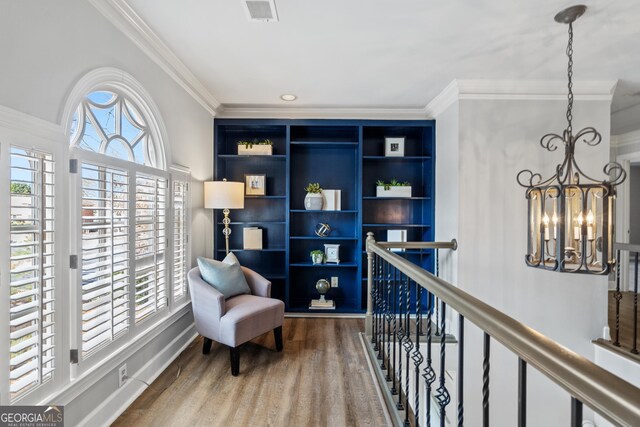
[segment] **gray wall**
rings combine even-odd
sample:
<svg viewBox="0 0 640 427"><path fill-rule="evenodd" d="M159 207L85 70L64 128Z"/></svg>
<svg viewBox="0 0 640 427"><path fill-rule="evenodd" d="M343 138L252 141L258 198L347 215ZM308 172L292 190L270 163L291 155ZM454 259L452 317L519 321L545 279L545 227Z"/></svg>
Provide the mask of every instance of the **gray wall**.
<svg viewBox="0 0 640 427"><path fill-rule="evenodd" d="M164 141L168 165L179 164L190 168L193 177L192 194L193 213L191 246L193 262L198 255L211 256L213 247L211 212L203 209L202 181L210 179L213 175L212 116L192 98L137 47L98 12L89 2L82 0L60 0L52 1L30 0L15 1L3 0L0 4L0 105L52 122L59 123L67 96L78 79L91 70L101 67L116 67L130 74L142 84L158 106L169 137ZM65 404L65 420L68 425L77 425L96 408L104 407L104 413L90 421L101 423L114 412L113 401L120 407L123 396L117 397L117 371L113 370L104 376L95 378L96 385L73 401L56 403ZM117 363L127 363L129 374L134 376L139 373L152 374L171 359L153 361L159 349L180 348L193 334L192 318L190 312L169 327L138 353ZM74 306L62 300L58 310L73 311ZM152 368L145 367L152 360ZM59 143L67 144L62 137ZM59 214L66 214L64 208Z"/></svg>
<svg viewBox="0 0 640 427"><path fill-rule="evenodd" d="M640 164L631 165L629 177L630 193L630 207L629 226L630 224L629 242L635 244L640 244Z"/></svg>
<svg viewBox="0 0 640 427"><path fill-rule="evenodd" d="M436 235L444 238L457 237L459 244L457 254L449 260L441 258L441 269L452 277L460 288L584 356L593 358L591 340L600 336L606 321L607 278L556 273L530 268L525 265L527 213L525 190L516 183L516 174L526 168L541 172L545 178L552 174L563 155L562 149L550 154L539 146L539 138L547 132L561 133L565 126L564 111L565 101L519 100L463 100L458 101L457 109L444 111L443 120L438 116L438 162ZM492 425L508 427L516 424L517 392L517 358L494 341L491 353L492 372L491 383L491 402L501 407L492 414ZM598 177L609 156L609 103L605 101L576 102L574 113L574 130L588 125L596 127L605 139L598 147L581 146L577 148L576 158L585 172ZM528 420L531 425L544 426L569 424L569 396L531 368L528 390ZM482 367L482 333L469 324L465 337L465 412L467 420L476 420L481 411ZM447 165L439 163L444 159Z"/></svg>

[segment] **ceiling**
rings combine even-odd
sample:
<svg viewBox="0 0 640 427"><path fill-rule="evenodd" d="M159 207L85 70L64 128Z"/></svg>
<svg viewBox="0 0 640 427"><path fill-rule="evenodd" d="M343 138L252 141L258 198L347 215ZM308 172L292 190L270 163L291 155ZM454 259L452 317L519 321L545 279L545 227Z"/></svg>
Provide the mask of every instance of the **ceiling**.
<svg viewBox="0 0 640 427"><path fill-rule="evenodd" d="M437 2L420 0L321 0L276 0L279 23L249 22L240 0L184 0L171 2L152 0L118 0L127 3L214 97L226 107L382 108L387 109L423 108L454 79L563 80L566 72L567 27L553 22L554 13L575 3L555 0L480 0ZM574 24L574 79L579 80L619 80L612 107L613 134L640 128L640 0L603 0L591 2L585 15ZM279 98L284 93L297 94L297 101L287 103Z"/></svg>

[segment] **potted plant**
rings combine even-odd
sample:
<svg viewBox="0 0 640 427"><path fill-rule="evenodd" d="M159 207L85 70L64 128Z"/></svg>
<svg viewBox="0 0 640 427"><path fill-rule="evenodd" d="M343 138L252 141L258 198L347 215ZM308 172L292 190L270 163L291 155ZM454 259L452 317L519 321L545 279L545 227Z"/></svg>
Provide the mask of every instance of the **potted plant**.
<svg viewBox="0 0 640 427"><path fill-rule="evenodd" d="M322 264L324 260L324 252L321 250L314 250L310 252L311 260L312 258L312 263L313 265Z"/></svg>
<svg viewBox="0 0 640 427"><path fill-rule="evenodd" d="M407 182L401 182L393 178L390 182L385 182L379 179L376 183L376 197L395 197L408 198L412 197L411 183Z"/></svg>
<svg viewBox="0 0 640 427"><path fill-rule="evenodd" d="M307 193L304 200L304 206L306 210L322 210L324 202L324 198L322 195L322 189L319 183L310 183L304 188Z"/></svg>
<svg viewBox="0 0 640 427"><path fill-rule="evenodd" d="M260 140L254 139L253 141L249 141L241 140L237 142L238 148L238 155L273 155L273 142L268 139Z"/></svg>

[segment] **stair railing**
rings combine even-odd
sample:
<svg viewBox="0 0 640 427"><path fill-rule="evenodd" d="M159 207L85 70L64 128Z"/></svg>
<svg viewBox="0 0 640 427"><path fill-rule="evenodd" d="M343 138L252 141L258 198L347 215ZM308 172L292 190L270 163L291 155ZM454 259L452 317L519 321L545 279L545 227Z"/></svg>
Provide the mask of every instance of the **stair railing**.
<svg viewBox="0 0 640 427"><path fill-rule="evenodd" d="M373 233L368 233L366 244L368 259L368 299L366 332L370 355L377 360L379 382L388 387L387 394L394 401L395 411L391 413L394 424L408 426L431 425L433 419L442 427L448 418L447 411L454 413L459 427L464 425L464 325L469 321L484 332L483 359L482 414L473 414L473 419L482 419L482 427L489 426L490 352L492 339L498 342L518 357L518 427L526 427L527 393L527 366L532 366L568 392L571 397L571 427L581 427L583 403L614 424L625 426L640 426L640 389L605 370L579 355L389 250L391 248L416 249L457 249L457 242L375 242ZM454 406L445 377L447 359L446 350L453 337L445 333L451 327L447 323L447 308L457 313L457 361L456 401ZM438 340L440 345L435 353L431 348Z"/></svg>

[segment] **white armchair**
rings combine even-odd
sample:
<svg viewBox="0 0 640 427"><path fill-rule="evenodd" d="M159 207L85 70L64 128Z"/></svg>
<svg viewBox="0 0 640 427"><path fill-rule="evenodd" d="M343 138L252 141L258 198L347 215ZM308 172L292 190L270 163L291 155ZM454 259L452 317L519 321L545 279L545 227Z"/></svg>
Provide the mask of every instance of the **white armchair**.
<svg viewBox="0 0 640 427"><path fill-rule="evenodd" d="M281 352L283 348L282 335L282 327L284 319L284 303L277 299L270 298L271 282L252 270L242 266L244 275L251 290L251 294L238 295L225 300L222 294L202 279L199 268L189 270L188 277L196 329L204 338L203 353L208 355L213 340L230 347L231 374L236 377L239 372L239 346L244 343L270 330L274 331L276 350Z"/></svg>

